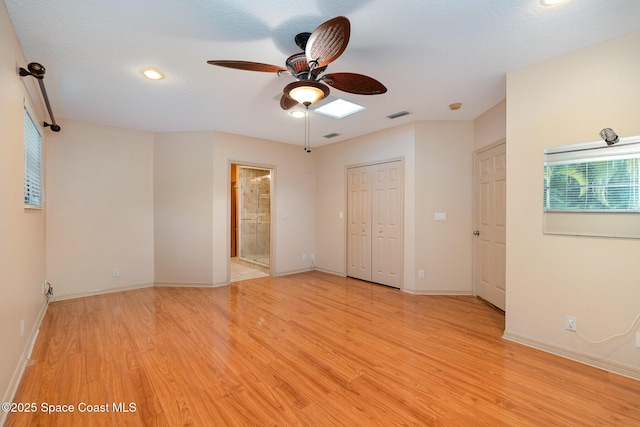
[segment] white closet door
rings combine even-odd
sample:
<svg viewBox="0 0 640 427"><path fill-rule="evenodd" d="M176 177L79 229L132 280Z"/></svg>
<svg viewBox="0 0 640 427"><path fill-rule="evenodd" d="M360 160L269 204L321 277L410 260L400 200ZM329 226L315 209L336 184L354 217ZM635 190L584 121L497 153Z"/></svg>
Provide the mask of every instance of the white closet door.
<svg viewBox="0 0 640 427"><path fill-rule="evenodd" d="M347 276L369 281L371 280L371 183L369 169L365 167L348 169L348 267Z"/></svg>
<svg viewBox="0 0 640 427"><path fill-rule="evenodd" d="M372 281L378 283L395 287L401 287L401 279L403 252L402 238L403 210L403 169L401 161L370 166L373 180L372 228Z"/></svg>
<svg viewBox="0 0 640 427"><path fill-rule="evenodd" d="M348 169L348 231L348 276L395 287L401 287L403 251L403 180L404 176L403 163L399 161L384 163Z"/></svg>

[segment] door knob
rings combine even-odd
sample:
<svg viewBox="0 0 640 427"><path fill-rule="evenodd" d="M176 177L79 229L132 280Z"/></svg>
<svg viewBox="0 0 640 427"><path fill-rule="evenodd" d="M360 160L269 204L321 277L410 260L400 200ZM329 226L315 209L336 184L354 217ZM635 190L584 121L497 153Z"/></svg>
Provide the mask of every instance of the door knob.
<svg viewBox="0 0 640 427"><path fill-rule="evenodd" d="M479 230L476 230L472 233L476 236L479 236L480 234Z"/></svg>

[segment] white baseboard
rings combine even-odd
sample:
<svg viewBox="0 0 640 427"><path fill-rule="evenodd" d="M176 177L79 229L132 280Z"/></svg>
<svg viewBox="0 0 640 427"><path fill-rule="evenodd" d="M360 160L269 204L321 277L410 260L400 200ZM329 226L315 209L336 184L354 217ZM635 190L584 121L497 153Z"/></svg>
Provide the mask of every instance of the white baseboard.
<svg viewBox="0 0 640 427"><path fill-rule="evenodd" d="M155 283L144 283L140 284L121 287L104 289L96 290L85 292L55 296L51 301L60 301L79 298L113 293L146 288L153 287Z"/></svg>
<svg viewBox="0 0 640 427"><path fill-rule="evenodd" d="M313 271L312 269L306 268L304 269L290 270L288 271L275 273L275 276L278 277L290 275L307 272Z"/></svg>
<svg viewBox="0 0 640 427"><path fill-rule="evenodd" d="M403 292L416 295L421 295L442 296L472 296L473 294L471 290L422 290L408 289L404 288L406 289L402 289Z"/></svg>
<svg viewBox="0 0 640 427"><path fill-rule="evenodd" d="M2 402L12 402L26 368L33 346L38 335L40 327L46 313L48 305L45 301L37 317L33 327L26 342L26 345L19 359L19 363L14 372ZM4 425L8 413L0 410L0 426Z"/></svg>
<svg viewBox="0 0 640 427"><path fill-rule="evenodd" d="M418 295L448 296L473 296L473 290L419 290L403 288L400 288L401 291L409 294ZM313 269L306 269L279 273L275 276L282 276L311 271L316 271L337 276L346 278L347 277L345 273L317 267ZM375 282L369 282L373 284Z"/></svg>
<svg viewBox="0 0 640 427"><path fill-rule="evenodd" d="M317 271L341 277L347 277L345 273L317 267L313 269L313 271Z"/></svg>
<svg viewBox="0 0 640 427"><path fill-rule="evenodd" d="M226 282L226 281L224 282L220 282L214 283L210 286L213 288L222 287L230 285L230 282Z"/></svg>
<svg viewBox="0 0 640 427"><path fill-rule="evenodd" d="M543 351L572 360L607 371L634 379L640 380L640 368L582 353L568 348L557 346L553 344L543 342L520 335L505 331L503 335L503 339L514 342Z"/></svg>
<svg viewBox="0 0 640 427"><path fill-rule="evenodd" d="M195 282L155 282L153 286L160 287L170 287L193 288L210 288L220 286L225 286L221 284L215 286L213 283Z"/></svg>

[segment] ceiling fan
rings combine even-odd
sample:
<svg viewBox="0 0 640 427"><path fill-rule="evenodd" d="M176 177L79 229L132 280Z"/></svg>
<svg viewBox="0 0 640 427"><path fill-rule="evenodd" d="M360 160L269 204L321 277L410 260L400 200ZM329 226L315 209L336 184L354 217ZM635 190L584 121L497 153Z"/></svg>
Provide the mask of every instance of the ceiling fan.
<svg viewBox="0 0 640 427"><path fill-rule="evenodd" d="M311 104L326 97L329 93L329 86L350 93L362 95L374 95L386 93L387 89L383 84L371 77L355 73L335 73L322 75L329 64L338 58L346 49L350 35L350 22L345 16L339 16L323 23L311 33L306 32L297 34L294 39L297 46L304 50L289 57L285 62L286 68L274 65L248 61L226 60L211 60L206 62L212 65L243 70L265 72L275 72L279 76L287 73L297 79L285 87L279 105L286 110L290 109L299 103L308 108Z"/></svg>

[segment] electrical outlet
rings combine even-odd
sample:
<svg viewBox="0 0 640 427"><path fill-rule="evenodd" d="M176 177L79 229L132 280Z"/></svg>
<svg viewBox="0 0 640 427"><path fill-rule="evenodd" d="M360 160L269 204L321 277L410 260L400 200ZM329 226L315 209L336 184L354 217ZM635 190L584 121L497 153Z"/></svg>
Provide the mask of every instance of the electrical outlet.
<svg viewBox="0 0 640 427"><path fill-rule="evenodd" d="M307 260L307 255L305 254L302 255L302 260L305 261Z"/></svg>
<svg viewBox="0 0 640 427"><path fill-rule="evenodd" d="M120 269L116 267L116 268L113 269L113 277L119 277L120 275Z"/></svg>
<svg viewBox="0 0 640 427"><path fill-rule="evenodd" d="M310 258L313 262L315 259L315 254L311 254L310 257Z"/></svg>
<svg viewBox="0 0 640 427"><path fill-rule="evenodd" d="M419 270L418 273L418 278L420 279L424 279L425 277L425 271L423 270Z"/></svg>
<svg viewBox="0 0 640 427"><path fill-rule="evenodd" d="M571 331L577 331L577 320L575 316L571 316L567 315L565 317L565 329Z"/></svg>

